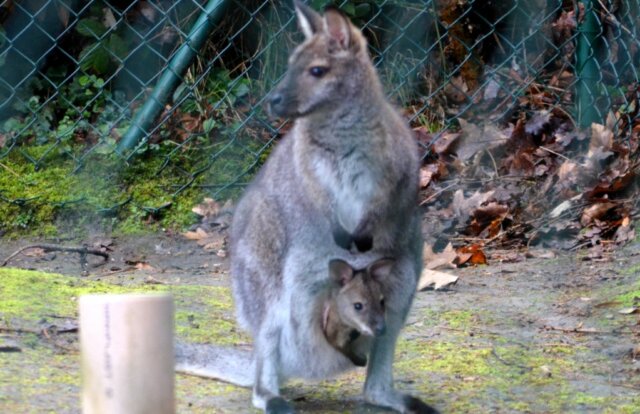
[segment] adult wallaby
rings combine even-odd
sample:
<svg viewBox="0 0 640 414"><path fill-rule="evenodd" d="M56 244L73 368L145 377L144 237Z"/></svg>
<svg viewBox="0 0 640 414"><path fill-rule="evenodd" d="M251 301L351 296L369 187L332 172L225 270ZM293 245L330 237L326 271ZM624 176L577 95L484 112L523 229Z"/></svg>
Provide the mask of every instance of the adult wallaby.
<svg viewBox="0 0 640 414"><path fill-rule="evenodd" d="M322 329L329 343L350 359L357 366L366 366L367 360L366 351L368 347L362 343L370 338L383 335L386 329L383 287L380 281L388 278L390 269L393 264L392 260L382 259L375 262L365 269L355 270L345 261L337 259L329 262L329 273L333 283L328 299L324 304L322 323Z"/></svg>
<svg viewBox="0 0 640 414"><path fill-rule="evenodd" d="M231 269L238 320L253 336L255 373L252 404L268 413L294 413L293 409L279 394L280 383L289 377L326 378L353 367L353 363L328 343L318 321L328 287L327 265L329 258L341 258L355 268L364 268L376 260L386 257L394 258L394 265L382 283L386 305L386 333L372 340L363 397L370 403L391 408L404 413L432 413L436 411L416 398L394 390L392 368L396 341L411 305L422 263L422 242L417 201L418 179L418 152L409 127L387 101L368 53L365 37L342 13L330 7L322 16L296 0L295 7L299 26L307 39L292 52L287 73L269 97L270 110L276 115L295 118L294 126L276 147L237 205L231 227Z"/></svg>

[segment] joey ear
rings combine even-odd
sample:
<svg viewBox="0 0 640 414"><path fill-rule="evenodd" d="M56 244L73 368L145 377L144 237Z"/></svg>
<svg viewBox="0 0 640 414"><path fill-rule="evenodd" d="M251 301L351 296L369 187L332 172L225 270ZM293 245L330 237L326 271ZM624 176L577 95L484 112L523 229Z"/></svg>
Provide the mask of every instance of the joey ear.
<svg viewBox="0 0 640 414"><path fill-rule="evenodd" d="M325 8L324 21L324 31L330 38L335 40L340 47L345 50L349 49L352 39L352 27L347 17L343 15L340 11L331 7Z"/></svg>
<svg viewBox="0 0 640 414"><path fill-rule="evenodd" d="M383 258L372 263L368 268L368 272L374 280L381 282L388 279L392 269L395 264L395 260L386 258Z"/></svg>
<svg viewBox="0 0 640 414"><path fill-rule="evenodd" d="M306 39L311 38L317 32L322 29L323 25L322 17L314 10L299 0L294 0L295 10L299 27L303 33Z"/></svg>
<svg viewBox="0 0 640 414"><path fill-rule="evenodd" d="M329 269L330 277L335 281L341 286L344 286L352 280L354 275L354 271L352 267L346 262L342 260L338 259L334 259L329 262Z"/></svg>

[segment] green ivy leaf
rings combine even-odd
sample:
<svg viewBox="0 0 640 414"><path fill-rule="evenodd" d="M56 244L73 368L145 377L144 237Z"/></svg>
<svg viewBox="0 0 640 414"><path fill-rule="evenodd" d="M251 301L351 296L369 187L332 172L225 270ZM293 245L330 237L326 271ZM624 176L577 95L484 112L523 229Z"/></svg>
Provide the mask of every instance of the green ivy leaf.
<svg viewBox="0 0 640 414"><path fill-rule="evenodd" d="M210 119L206 119L203 123L203 129L204 133L209 133L214 128L216 124L216 120L212 118L208 118Z"/></svg>
<svg viewBox="0 0 640 414"><path fill-rule="evenodd" d="M354 15L355 17L355 5L352 3L348 2L342 6L342 11L348 15L353 17Z"/></svg>
<svg viewBox="0 0 640 414"><path fill-rule="evenodd" d="M76 25L76 31L80 34L84 36L98 39L106 33L107 29L103 24L93 19L86 18L80 20Z"/></svg>
<svg viewBox="0 0 640 414"><path fill-rule="evenodd" d="M109 49L120 61L124 59L127 55L129 51L128 50L127 43L121 37L116 34L111 34L109 37Z"/></svg>
<svg viewBox="0 0 640 414"><path fill-rule="evenodd" d="M100 44L93 44L84 48L80 54L80 66L83 71L94 71L101 74L107 73L110 61L110 56L107 50Z"/></svg>
<svg viewBox="0 0 640 414"><path fill-rule="evenodd" d="M354 15L354 17L359 18L365 17L371 13L371 5L367 3L362 3L355 6Z"/></svg>

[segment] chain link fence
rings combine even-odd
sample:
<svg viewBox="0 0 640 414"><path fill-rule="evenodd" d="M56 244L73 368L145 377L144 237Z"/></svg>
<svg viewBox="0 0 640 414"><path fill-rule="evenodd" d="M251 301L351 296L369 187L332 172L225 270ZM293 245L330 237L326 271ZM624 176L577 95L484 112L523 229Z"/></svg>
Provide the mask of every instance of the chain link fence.
<svg viewBox="0 0 640 414"><path fill-rule="evenodd" d="M302 37L296 28L291 1L189 0L126 1L122 0L3 0L0 6L0 233L35 232L46 235L83 226L106 225L134 231L146 226L184 226L193 220L189 210L206 195L220 200L236 196L267 156L272 144L288 129L288 122L269 120L262 107L264 98L285 71L288 53ZM612 110L619 114L612 123L622 136L631 134L638 111L640 53L639 0L510 0L499 2L464 0L350 0L336 2L369 39L372 55L391 99L402 109L416 131L427 161L439 139L466 123L502 125L539 114L541 110L562 112L577 128L605 122ZM315 0L309 2L317 10L332 2Z"/></svg>

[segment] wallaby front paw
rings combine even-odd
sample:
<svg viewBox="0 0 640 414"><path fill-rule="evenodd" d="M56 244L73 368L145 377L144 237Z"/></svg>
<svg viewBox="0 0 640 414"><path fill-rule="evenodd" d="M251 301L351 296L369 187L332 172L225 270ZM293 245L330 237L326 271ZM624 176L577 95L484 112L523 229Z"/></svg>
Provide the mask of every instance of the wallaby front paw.
<svg viewBox="0 0 640 414"><path fill-rule="evenodd" d="M281 397L275 397L268 400L265 409L265 414L296 414L293 408L286 400Z"/></svg>
<svg viewBox="0 0 640 414"><path fill-rule="evenodd" d="M406 395L404 403L405 403L405 408L404 413L411 414L439 414L439 411L425 403L419 399L410 395Z"/></svg>

